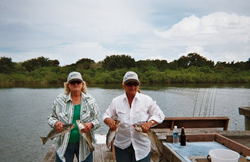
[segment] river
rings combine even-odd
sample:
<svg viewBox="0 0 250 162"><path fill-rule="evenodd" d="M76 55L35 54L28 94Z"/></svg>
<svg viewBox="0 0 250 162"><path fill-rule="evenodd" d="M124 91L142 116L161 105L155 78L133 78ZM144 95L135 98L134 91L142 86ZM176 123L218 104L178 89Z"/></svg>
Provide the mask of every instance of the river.
<svg viewBox="0 0 250 162"><path fill-rule="evenodd" d="M0 154L1 162L19 161L26 162L41 162L52 144L52 141L48 141L45 145L42 145L41 139L38 137L47 135L51 128L47 124L46 120L51 111L52 102L59 94L64 92L63 87L53 86L47 87L29 86L18 87L0 87L0 107L1 111L0 116L0 139L1 143L0 150ZM250 106L250 88L249 84L245 85L187 85L182 84L178 85L147 85L141 86L141 92L152 97L162 109L166 117L187 117L228 116L230 119L229 126L229 130L244 130L244 116L240 115L239 116L238 107L246 106ZM88 86L88 92L96 99L100 109L100 119L101 127L94 133L99 134L106 134L108 130L107 126L103 124L101 116L113 98L123 93L124 92L120 85L100 85L96 86Z"/></svg>

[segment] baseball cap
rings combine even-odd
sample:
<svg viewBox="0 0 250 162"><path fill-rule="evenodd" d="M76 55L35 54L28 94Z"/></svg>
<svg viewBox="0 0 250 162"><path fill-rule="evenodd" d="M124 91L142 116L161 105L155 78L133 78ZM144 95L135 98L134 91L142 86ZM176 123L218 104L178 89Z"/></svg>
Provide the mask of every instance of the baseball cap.
<svg viewBox="0 0 250 162"><path fill-rule="evenodd" d="M123 82L126 83L133 81L139 83L138 75L134 72L133 71L129 71L124 75L123 80Z"/></svg>
<svg viewBox="0 0 250 162"><path fill-rule="evenodd" d="M78 80L83 81L81 74L78 72L74 72L76 71L69 73L67 80L67 82L73 81L74 80Z"/></svg>

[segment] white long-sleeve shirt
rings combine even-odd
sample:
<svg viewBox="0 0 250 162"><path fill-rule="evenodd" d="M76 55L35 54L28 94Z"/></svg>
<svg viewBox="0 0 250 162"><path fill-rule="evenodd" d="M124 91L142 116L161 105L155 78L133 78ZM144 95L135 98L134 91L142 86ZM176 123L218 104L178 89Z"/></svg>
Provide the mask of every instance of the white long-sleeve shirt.
<svg viewBox="0 0 250 162"><path fill-rule="evenodd" d="M107 118L112 118L112 119L116 118L121 121L120 126L118 129L118 132L116 136L114 145L122 149L128 148L132 143L135 153L136 160L140 160L147 156L151 148L150 144L150 140L139 132L134 129L133 125L136 124L154 120L158 123L162 123L165 117L162 111L156 103L152 98L146 95L140 93L136 93L130 108L128 100L125 93L121 95L114 98L106 111L103 115L103 121Z"/></svg>

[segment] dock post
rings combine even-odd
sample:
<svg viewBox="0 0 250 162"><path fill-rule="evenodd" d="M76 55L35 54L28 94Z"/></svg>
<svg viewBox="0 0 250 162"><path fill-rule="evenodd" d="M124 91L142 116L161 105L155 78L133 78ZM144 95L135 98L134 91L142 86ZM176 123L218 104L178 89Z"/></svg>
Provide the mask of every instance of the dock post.
<svg viewBox="0 0 250 162"><path fill-rule="evenodd" d="M239 107L239 113L240 115L244 115L245 117L245 130L250 130L250 107Z"/></svg>

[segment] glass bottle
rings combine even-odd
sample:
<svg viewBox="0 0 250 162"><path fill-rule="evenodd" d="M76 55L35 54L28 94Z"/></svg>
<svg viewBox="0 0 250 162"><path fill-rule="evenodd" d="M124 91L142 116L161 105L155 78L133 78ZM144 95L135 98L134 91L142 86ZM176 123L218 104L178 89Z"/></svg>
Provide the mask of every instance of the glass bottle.
<svg viewBox="0 0 250 162"><path fill-rule="evenodd" d="M186 137L184 129L184 127L182 127L180 137L180 145L182 146L186 146Z"/></svg>

